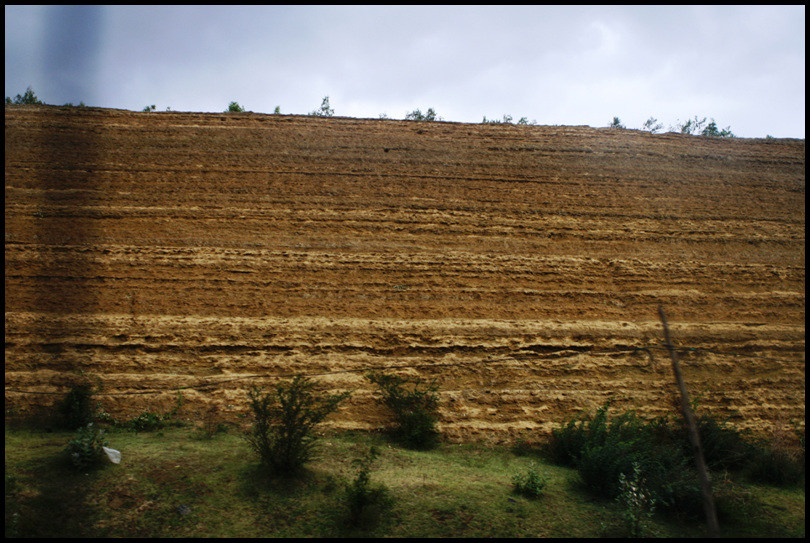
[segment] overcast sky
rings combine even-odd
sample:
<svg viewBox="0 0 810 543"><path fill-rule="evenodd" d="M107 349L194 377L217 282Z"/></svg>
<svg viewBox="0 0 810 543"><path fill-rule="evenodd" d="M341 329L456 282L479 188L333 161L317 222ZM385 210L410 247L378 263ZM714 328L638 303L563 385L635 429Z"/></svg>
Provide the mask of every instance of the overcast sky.
<svg viewBox="0 0 810 543"><path fill-rule="evenodd" d="M234 100L251 112L305 114L317 109L326 95L337 116L402 118L412 110L433 108L445 121L476 122L510 115L543 124L607 126L616 115L627 128L640 128L651 115L668 128L695 116L711 118L741 137L805 137L805 6L567 6L6 6L5 11L5 96L13 97L31 86L39 98L50 105L69 103L136 110L155 104L158 110L221 112Z"/></svg>

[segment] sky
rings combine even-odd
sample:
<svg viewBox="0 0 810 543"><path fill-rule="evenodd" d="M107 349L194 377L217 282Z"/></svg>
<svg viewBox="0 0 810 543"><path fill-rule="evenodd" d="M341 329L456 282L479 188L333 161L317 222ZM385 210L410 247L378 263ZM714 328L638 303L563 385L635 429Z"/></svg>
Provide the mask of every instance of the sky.
<svg viewBox="0 0 810 543"><path fill-rule="evenodd" d="M695 117L715 120L719 129L728 127L738 137L805 138L805 6L387 6L30 6L5 6L5 96L13 97L31 87L42 102L60 105L69 103L140 111L152 104L159 111L223 112L233 100L249 111L260 113L307 114L320 108L327 95L335 116L402 119L409 112L431 108L445 121L477 123L510 115L515 122L522 117L537 124L606 126L617 116L626 128L641 128L650 116L657 119L665 131Z"/></svg>

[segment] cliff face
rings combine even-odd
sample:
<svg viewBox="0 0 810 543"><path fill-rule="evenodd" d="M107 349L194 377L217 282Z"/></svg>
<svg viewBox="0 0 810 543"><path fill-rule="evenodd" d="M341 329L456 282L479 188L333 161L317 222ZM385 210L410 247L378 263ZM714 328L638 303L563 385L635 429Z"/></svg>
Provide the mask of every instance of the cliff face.
<svg viewBox="0 0 810 543"><path fill-rule="evenodd" d="M805 140L723 139L584 127L489 125L248 114L146 113L91 108L5 107L5 396L7 409L19 413L54 402L73 382L88 377L100 386L99 401L117 419L170 408L181 389L185 416L192 419L212 408L231 420L246 409L245 390L302 372L328 388L355 391L330 423L339 428L373 428L387 420L361 370L375 367L439 381L443 434L452 439L506 439L528 430L544 432L583 409L593 409L612 396L617 410L633 408L649 416L671 411L675 389L656 307L665 306L688 386L701 407L763 432L805 425Z"/></svg>

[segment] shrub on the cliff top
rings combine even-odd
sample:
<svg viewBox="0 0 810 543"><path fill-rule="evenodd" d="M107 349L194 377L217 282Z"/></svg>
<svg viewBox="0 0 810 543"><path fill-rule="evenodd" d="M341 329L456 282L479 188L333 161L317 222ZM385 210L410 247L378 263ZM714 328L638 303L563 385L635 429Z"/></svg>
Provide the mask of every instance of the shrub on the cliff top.
<svg viewBox="0 0 810 543"><path fill-rule="evenodd" d="M37 98L34 92L30 86L29 86L23 95L17 94L14 100L7 96L5 99L5 104L26 105L39 105L44 103Z"/></svg>

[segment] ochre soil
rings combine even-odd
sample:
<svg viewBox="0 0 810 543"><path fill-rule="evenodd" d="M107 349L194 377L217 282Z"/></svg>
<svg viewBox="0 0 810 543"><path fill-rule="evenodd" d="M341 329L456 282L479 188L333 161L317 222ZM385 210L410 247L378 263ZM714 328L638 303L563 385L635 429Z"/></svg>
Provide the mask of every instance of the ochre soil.
<svg viewBox="0 0 810 543"><path fill-rule="evenodd" d="M374 369L438 380L442 430L447 440L504 440L541 435L584 409L592 411L612 397L614 410L635 409L646 417L672 413L677 393L657 307L665 307L688 389L700 408L762 433L784 433L805 425L805 141L780 139L726 139L589 127L493 125L253 114L147 113L91 108L5 106L5 414L20 415L52 404L83 378L101 387L97 396L105 410L120 419L171 409L181 391L183 416L196 422L212 415L237 422L247 412L246 391L302 372L327 389L354 391L328 423L335 428L376 428L389 420L363 370Z"/></svg>

